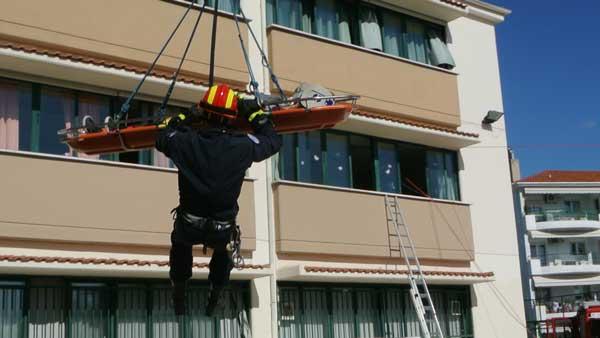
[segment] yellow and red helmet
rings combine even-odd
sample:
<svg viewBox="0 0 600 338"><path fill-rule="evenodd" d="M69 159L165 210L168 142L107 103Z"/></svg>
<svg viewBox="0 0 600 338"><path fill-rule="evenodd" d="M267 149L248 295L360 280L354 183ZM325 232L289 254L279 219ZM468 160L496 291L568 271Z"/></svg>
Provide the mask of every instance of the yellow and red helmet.
<svg viewBox="0 0 600 338"><path fill-rule="evenodd" d="M216 113L225 117L234 118L237 116L237 106L238 100L237 93L228 86L223 84L219 84L211 87L205 94L200 104L200 106L210 113Z"/></svg>

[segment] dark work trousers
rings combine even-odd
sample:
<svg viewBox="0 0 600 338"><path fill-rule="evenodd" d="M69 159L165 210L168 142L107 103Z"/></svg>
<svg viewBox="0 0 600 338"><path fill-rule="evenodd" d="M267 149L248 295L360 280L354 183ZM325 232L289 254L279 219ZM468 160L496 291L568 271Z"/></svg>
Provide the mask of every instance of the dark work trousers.
<svg viewBox="0 0 600 338"><path fill-rule="evenodd" d="M213 249L213 253L209 266L209 274L208 278L212 286L216 288L220 288L224 287L228 284L230 277L230 273L234 266L230 251L227 251L226 246L231 238L231 232L235 225L234 223L228 230L220 231L214 231L209 224L188 223L183 217L177 216L174 224L174 228L171 234L170 267L170 277L173 282L184 282L191 278L193 258L192 249L193 245L205 243L209 247Z"/></svg>

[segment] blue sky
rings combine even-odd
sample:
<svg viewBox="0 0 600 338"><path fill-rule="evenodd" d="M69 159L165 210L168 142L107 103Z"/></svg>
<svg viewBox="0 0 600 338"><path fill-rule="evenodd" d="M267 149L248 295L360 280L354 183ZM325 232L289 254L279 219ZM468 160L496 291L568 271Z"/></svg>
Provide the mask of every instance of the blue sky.
<svg viewBox="0 0 600 338"><path fill-rule="evenodd" d="M504 102L508 132L509 144L514 148L521 163L521 173L525 176L547 169L600 170L600 21L600 0L489 0L493 3L510 9L514 12L497 29L497 34Z"/></svg>

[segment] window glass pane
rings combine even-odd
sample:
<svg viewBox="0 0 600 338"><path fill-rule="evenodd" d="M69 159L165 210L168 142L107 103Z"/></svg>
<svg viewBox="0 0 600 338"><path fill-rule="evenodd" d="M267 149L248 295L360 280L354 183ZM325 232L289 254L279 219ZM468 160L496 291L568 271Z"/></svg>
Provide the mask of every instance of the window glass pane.
<svg viewBox="0 0 600 338"><path fill-rule="evenodd" d="M383 48L384 52L394 55L399 56L404 56L403 47L403 41L402 37L404 33L401 16L393 12L389 11L383 11Z"/></svg>
<svg viewBox="0 0 600 338"><path fill-rule="evenodd" d="M106 337L107 319L107 290L101 287L87 286L76 286L72 288L71 311L71 319L70 332L73 337L77 337L102 338Z"/></svg>
<svg viewBox="0 0 600 338"><path fill-rule="evenodd" d="M458 180L458 175L457 168L458 170L457 158L457 154L453 152L445 152L445 161L446 187L447 193L446 198L453 200L460 200L460 194Z"/></svg>
<svg viewBox="0 0 600 338"><path fill-rule="evenodd" d="M426 167L425 154L426 152L424 147L402 143L397 145L399 151L401 167L401 174L400 176L402 180L401 189L402 193L405 194L419 196L423 196L421 191L425 192L427 190L426 181Z"/></svg>
<svg viewBox="0 0 600 338"><path fill-rule="evenodd" d="M328 337L330 326L330 324L328 320L329 314L327 303L327 294L325 290L311 288L309 289L304 289L303 295L303 329L306 337L313 337L317 338Z"/></svg>
<svg viewBox="0 0 600 338"><path fill-rule="evenodd" d="M136 164L153 165L154 161L153 150L149 149L139 151L127 152L107 155L101 158L117 160L123 162ZM160 104L156 103L133 100L131 104L127 118L132 119L148 117L157 114ZM119 110L124 98L119 98L116 103ZM167 106L167 113L171 113L173 108ZM132 123L128 125L142 124L146 122L143 121L141 122ZM160 162L168 163L166 160Z"/></svg>
<svg viewBox="0 0 600 338"><path fill-rule="evenodd" d="M298 150L298 180L304 182L315 183L319 184L323 183L322 169L322 163L321 136L320 132L314 131L315 132L301 133L297 134Z"/></svg>
<svg viewBox="0 0 600 338"><path fill-rule="evenodd" d="M378 142L378 170L380 191L395 193L400 192L399 179L399 173L397 153L396 148L394 144Z"/></svg>
<svg viewBox="0 0 600 338"><path fill-rule="evenodd" d="M278 312L279 316L279 333L281 337L288 338L302 338L302 333L300 305L298 291L296 288L279 288L278 292L279 292Z"/></svg>
<svg viewBox="0 0 600 338"><path fill-rule="evenodd" d="M338 14L338 40L347 43L352 43L352 20L353 22L352 7L345 3L340 3Z"/></svg>
<svg viewBox="0 0 600 338"><path fill-rule="evenodd" d="M21 285L10 283L1 283L0 288L0 337L22 337L24 329L23 326L24 323L23 319L23 303L24 293L23 286Z"/></svg>
<svg viewBox="0 0 600 338"><path fill-rule="evenodd" d="M65 334L65 301L66 293L64 288L56 287L34 287L30 289L29 302L29 321L28 330L30 338L39 337L63 337Z"/></svg>
<svg viewBox="0 0 600 338"><path fill-rule="evenodd" d="M219 0L219 10L228 12L232 13L236 10L234 9L239 9L239 0ZM215 1L216 0L208 0L207 6L209 6L214 7ZM196 0L195 2L199 4L199 5L203 5L204 4L204 0Z"/></svg>
<svg viewBox="0 0 600 338"><path fill-rule="evenodd" d="M372 7L362 6L360 8L360 40L361 46L372 49L380 51L383 49L382 44L382 39L379 21L376 10Z"/></svg>
<svg viewBox="0 0 600 338"><path fill-rule="evenodd" d="M296 136L294 135L287 134L282 136L283 142L282 148L279 153L279 174L281 179L288 180L296 180L296 149L295 142Z"/></svg>
<svg viewBox="0 0 600 338"><path fill-rule="evenodd" d="M359 333L357 337L383 337L381 331L381 327L379 324L381 319L379 314L378 303L378 296L375 290L358 290L355 292L356 306L356 317L357 329Z"/></svg>
<svg viewBox="0 0 600 338"><path fill-rule="evenodd" d="M172 305L171 296L171 290L169 286L162 287L157 287L152 290L152 305L151 312L152 320L151 322L152 338L160 338L164 337L173 338L179 337L179 326L176 319Z"/></svg>
<svg viewBox="0 0 600 338"><path fill-rule="evenodd" d="M274 15L276 10L275 3L276 0L266 0L266 17L267 25L270 25L274 23L277 23Z"/></svg>
<svg viewBox="0 0 600 338"><path fill-rule="evenodd" d="M351 289L334 289L332 292L332 314L333 336L338 337L349 338L354 337L354 310Z"/></svg>
<svg viewBox="0 0 600 338"><path fill-rule="evenodd" d="M76 103L74 93L70 91L46 87L43 87L41 94L41 106L40 113L33 116L32 139L32 150L50 154L65 155L70 155L71 151L67 145L60 142L57 133L60 129L69 128L73 126Z"/></svg>
<svg viewBox="0 0 600 338"><path fill-rule="evenodd" d="M350 139L352 166L352 177L353 187L359 189L374 190L374 161L372 151L371 143L369 138L355 135L351 135Z"/></svg>
<svg viewBox="0 0 600 338"><path fill-rule="evenodd" d="M428 63L427 51L426 42L426 34L424 25L420 22L415 20L409 19L406 24L407 26L407 31L405 35L405 41L407 49L408 58L417 61L424 63Z"/></svg>
<svg viewBox="0 0 600 338"><path fill-rule="evenodd" d="M383 318L386 331L385 337L403 337L404 327L403 300L404 294L404 290L386 290L384 296L384 305Z"/></svg>
<svg viewBox="0 0 600 338"><path fill-rule="evenodd" d="M302 2L299 0L277 0L277 11L276 16L278 24L295 29L302 30Z"/></svg>
<svg viewBox="0 0 600 338"><path fill-rule="evenodd" d="M146 338L147 306L147 291L143 285L124 285L118 287L117 294L117 314L116 318L117 332L117 337L122 338L133 338L135 337Z"/></svg>
<svg viewBox="0 0 600 338"><path fill-rule="evenodd" d="M327 178L326 183L330 185L345 187L350 187L349 157L347 136L331 133L326 133L327 157L327 169L326 167Z"/></svg>
<svg viewBox="0 0 600 338"><path fill-rule="evenodd" d="M30 136L31 110L31 86L14 81L4 80L0 79L0 149L21 150L29 150Z"/></svg>
<svg viewBox="0 0 600 338"><path fill-rule="evenodd" d="M456 172L456 166L454 154L441 151L435 151L429 150L427 153L427 192L431 197L444 199L457 200L458 198L458 178Z"/></svg>
<svg viewBox="0 0 600 338"><path fill-rule="evenodd" d="M81 93L77 95L78 115L78 121L77 125L83 125L83 119L87 116L91 117L98 127L103 124L105 119L110 114L110 101L109 97L85 93ZM86 155L85 153L79 152L76 156L86 158L104 158L104 156L94 155Z"/></svg>
<svg viewBox="0 0 600 338"><path fill-rule="evenodd" d="M315 33L321 36L333 39L337 39L338 35L337 32L338 26L336 8L335 0L315 0L314 14L315 26Z"/></svg>

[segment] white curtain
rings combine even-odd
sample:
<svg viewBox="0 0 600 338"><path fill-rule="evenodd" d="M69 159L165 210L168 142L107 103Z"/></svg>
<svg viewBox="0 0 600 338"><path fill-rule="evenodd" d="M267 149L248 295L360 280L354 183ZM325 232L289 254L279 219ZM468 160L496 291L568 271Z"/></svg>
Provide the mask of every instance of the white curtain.
<svg viewBox="0 0 600 338"><path fill-rule="evenodd" d="M303 23L302 20L302 4L300 0L277 0L277 23L284 26L300 30L302 30Z"/></svg>
<svg viewBox="0 0 600 338"><path fill-rule="evenodd" d="M0 149L18 150L19 148L19 87L9 84L0 83Z"/></svg>
<svg viewBox="0 0 600 338"><path fill-rule="evenodd" d="M407 31L405 35L405 41L407 50L408 58L412 60L418 61L424 63L428 63L426 42L425 35L425 29L422 23L411 20L407 20Z"/></svg>
<svg viewBox="0 0 600 338"><path fill-rule="evenodd" d="M117 298L117 313L116 317L117 327L117 336L120 338L146 338L146 322L147 310L146 305L147 301L146 292L143 287L131 287L119 288Z"/></svg>
<svg viewBox="0 0 600 338"><path fill-rule="evenodd" d="M65 334L66 325L64 300L66 295L65 289L59 288L33 288L30 290L29 305L29 313L28 334L29 338L42 337L63 337Z"/></svg>
<svg viewBox="0 0 600 338"><path fill-rule="evenodd" d="M354 321L354 310L352 300L352 293L346 289L337 289L332 291L332 310L333 332L333 337L346 338L355 338Z"/></svg>
<svg viewBox="0 0 600 338"><path fill-rule="evenodd" d="M456 169L456 165L452 154L438 151L427 151L426 157L427 163L427 191L429 195L435 198L454 200L458 200L458 186Z"/></svg>
<svg viewBox="0 0 600 338"><path fill-rule="evenodd" d="M5 288L0 290L0 320L2 321L2 325L0 325L0 337L21 337L23 330L21 323L23 318L23 289L19 288Z"/></svg>
<svg viewBox="0 0 600 338"><path fill-rule="evenodd" d="M325 37L333 39L337 39L337 20L335 0L315 0L315 6L314 10L315 24L316 34Z"/></svg>
<svg viewBox="0 0 600 338"><path fill-rule="evenodd" d="M396 14L385 11L383 15L383 49L386 53L398 56L400 56L404 53L402 51L403 41L403 34L402 21L400 17Z"/></svg>
<svg viewBox="0 0 600 338"><path fill-rule="evenodd" d="M429 39L429 42L431 50L430 56L432 64L436 66L448 69L453 69L455 66L455 62L446 44L442 40L439 33L433 30L428 30L427 34Z"/></svg>
<svg viewBox="0 0 600 338"><path fill-rule="evenodd" d="M303 296L304 300L303 307L303 326L304 338L323 338L328 336L328 327L327 323L328 319L327 300L327 296L325 290L305 290Z"/></svg>
<svg viewBox="0 0 600 338"><path fill-rule="evenodd" d="M377 15L374 9L366 7L361 7L360 12L360 29L361 45L367 48L382 51L383 47L381 32L378 20Z"/></svg>
<svg viewBox="0 0 600 338"><path fill-rule="evenodd" d="M352 19L351 10L347 5L343 5L340 9L339 13L338 22L338 35L339 33L338 39L343 42L348 43L352 43L351 34L351 25L350 23Z"/></svg>

